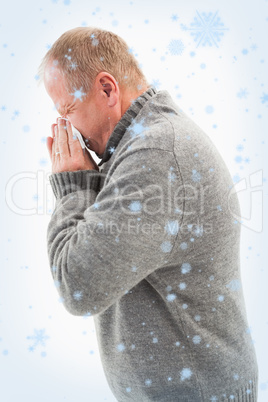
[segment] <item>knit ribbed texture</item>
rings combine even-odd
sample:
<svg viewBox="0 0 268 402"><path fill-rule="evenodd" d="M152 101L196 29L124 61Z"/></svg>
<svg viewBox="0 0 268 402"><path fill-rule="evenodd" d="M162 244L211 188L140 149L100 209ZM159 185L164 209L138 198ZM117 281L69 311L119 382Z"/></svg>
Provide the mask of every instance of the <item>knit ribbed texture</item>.
<svg viewBox="0 0 268 402"><path fill-rule="evenodd" d="M99 192L100 176L99 171L91 169L93 170L81 170L69 172L61 172L55 173L50 175L49 178L52 189L56 199L59 199L68 194L79 190L90 189Z"/></svg>
<svg viewBox="0 0 268 402"><path fill-rule="evenodd" d="M247 384L246 384L235 392L236 393L232 394L227 398L228 397L224 397L218 402L257 402L258 400L258 377L253 377L251 381L250 379Z"/></svg>

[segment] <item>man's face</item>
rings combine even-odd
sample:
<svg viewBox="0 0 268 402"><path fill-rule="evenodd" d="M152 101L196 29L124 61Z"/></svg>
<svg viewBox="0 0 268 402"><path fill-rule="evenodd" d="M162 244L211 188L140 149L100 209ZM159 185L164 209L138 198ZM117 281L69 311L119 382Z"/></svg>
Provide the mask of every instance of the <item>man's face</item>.
<svg viewBox="0 0 268 402"><path fill-rule="evenodd" d="M61 116L66 118L78 129L85 139L88 139L87 146L93 150L98 150L98 145L96 148L96 141L101 138L103 133L108 130L107 123L107 115L105 106L100 98L96 94L93 88L89 97L85 95L82 88L74 89L72 93L68 93L64 85L63 77L60 74L58 69L49 64L45 70L44 83L47 93L51 98L57 110Z"/></svg>

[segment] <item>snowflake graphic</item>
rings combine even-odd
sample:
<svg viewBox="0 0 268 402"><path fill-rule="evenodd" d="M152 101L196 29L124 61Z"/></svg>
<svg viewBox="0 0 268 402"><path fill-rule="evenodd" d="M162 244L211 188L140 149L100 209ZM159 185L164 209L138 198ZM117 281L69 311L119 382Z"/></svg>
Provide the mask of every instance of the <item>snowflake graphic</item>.
<svg viewBox="0 0 268 402"><path fill-rule="evenodd" d="M174 39L169 43L168 48L172 56L173 55L181 55L184 49L184 45L182 41L180 40L174 40Z"/></svg>
<svg viewBox="0 0 268 402"><path fill-rule="evenodd" d="M199 182L202 177L201 174L194 169L192 171L192 175L191 177L194 182Z"/></svg>
<svg viewBox="0 0 268 402"><path fill-rule="evenodd" d="M121 352L121 351L125 350L125 345L121 343L122 344L118 344L117 346L117 350Z"/></svg>
<svg viewBox="0 0 268 402"><path fill-rule="evenodd" d="M193 343L198 344L201 342L201 337L198 335L196 335L192 338L193 342Z"/></svg>
<svg viewBox="0 0 268 402"><path fill-rule="evenodd" d="M129 206L129 209L133 212L138 212L142 209L142 205L140 201L132 201Z"/></svg>
<svg viewBox="0 0 268 402"><path fill-rule="evenodd" d="M239 279L234 279L230 281L226 286L228 288L232 291L237 291L241 289L241 283Z"/></svg>
<svg viewBox="0 0 268 402"><path fill-rule="evenodd" d="M176 178L176 175L173 171L174 169L171 165L170 170L168 173L168 179L170 183L173 183L174 182Z"/></svg>
<svg viewBox="0 0 268 402"><path fill-rule="evenodd" d="M82 298L83 292L81 291L75 291L73 294L74 299L77 300L81 300Z"/></svg>
<svg viewBox="0 0 268 402"><path fill-rule="evenodd" d="M147 130L149 130L149 128L144 126L143 121L144 123L144 117L140 122L136 122L132 124L132 125L128 127L127 131L129 131L132 138L134 138L138 136L144 139L144 132Z"/></svg>
<svg viewBox="0 0 268 402"><path fill-rule="evenodd" d="M75 102L77 98L78 99L81 101L83 100L81 98L87 94L83 92L82 91L82 87L79 88L81 89L74 89L74 92L70 94L74 96L74 100Z"/></svg>
<svg viewBox="0 0 268 402"><path fill-rule="evenodd" d="M156 79L152 80L152 86L155 86L156 89L159 89L161 85L161 81L160 83L159 79Z"/></svg>
<svg viewBox="0 0 268 402"><path fill-rule="evenodd" d="M96 36L93 34L90 36L93 37L92 41L92 45L95 46L97 46L99 44L99 40L93 36Z"/></svg>
<svg viewBox="0 0 268 402"><path fill-rule="evenodd" d="M267 106L268 104L268 94L264 93L263 92L263 96L261 98L263 104L267 102Z"/></svg>
<svg viewBox="0 0 268 402"><path fill-rule="evenodd" d="M240 181L240 177L237 173L236 175L234 175L232 179L234 183L235 183L239 181Z"/></svg>
<svg viewBox="0 0 268 402"><path fill-rule="evenodd" d="M183 380L188 379L191 377L192 373L191 369L189 368L182 368L184 369L180 372L181 376L181 381L185 381Z"/></svg>
<svg viewBox="0 0 268 402"><path fill-rule="evenodd" d="M133 54L134 52L133 46L132 48L128 48L128 53Z"/></svg>
<svg viewBox="0 0 268 402"><path fill-rule="evenodd" d="M165 228L166 232L170 235L176 235L178 233L179 229L179 225L178 220L169 220L165 226Z"/></svg>
<svg viewBox="0 0 268 402"><path fill-rule="evenodd" d="M167 253L171 251L172 247L172 246L171 242L167 241L164 241L161 245L161 250L165 253Z"/></svg>
<svg viewBox="0 0 268 402"><path fill-rule="evenodd" d="M108 151L112 154L113 152L114 154L115 148L115 147L109 147Z"/></svg>
<svg viewBox="0 0 268 402"><path fill-rule="evenodd" d="M241 152L244 148L243 144L238 144L236 148L236 150L240 152L240 150Z"/></svg>
<svg viewBox="0 0 268 402"><path fill-rule="evenodd" d="M41 330L34 329L35 334L31 336L27 336L27 339L32 339L34 342L35 343L28 348L31 350L31 351L35 349L35 347L39 345L46 346L45 341L50 338L49 336L45 335L45 329L41 329Z"/></svg>
<svg viewBox="0 0 268 402"><path fill-rule="evenodd" d="M71 62L70 67L72 70L77 68L78 66L75 62Z"/></svg>
<svg viewBox="0 0 268 402"><path fill-rule="evenodd" d="M183 263L181 267L181 273L184 274L190 272L190 271L192 268L190 264L188 263Z"/></svg>
<svg viewBox="0 0 268 402"><path fill-rule="evenodd" d="M201 226L197 225L195 229L193 231L197 237L199 237L203 235L203 226Z"/></svg>
<svg viewBox="0 0 268 402"><path fill-rule="evenodd" d="M168 294L166 297L167 301L171 302L175 300L177 297L175 294Z"/></svg>
<svg viewBox="0 0 268 402"><path fill-rule="evenodd" d="M48 161L47 158L42 158L39 160L39 164L42 166L43 166L47 165Z"/></svg>
<svg viewBox="0 0 268 402"><path fill-rule="evenodd" d="M220 17L217 16L218 11L214 14L211 12L207 13L203 12L201 13L196 10L197 16L194 17L194 21L189 25L192 27L188 27L181 23L182 30L192 31L190 35L194 36L194 41L197 42L197 48L201 43L203 47L207 45L211 46L215 45L218 47L217 42L220 42L222 36L224 35L224 31L229 29L225 28L223 23L221 22Z"/></svg>
<svg viewBox="0 0 268 402"><path fill-rule="evenodd" d="M246 88L242 89L242 87L238 93L237 92L237 97L241 98L239 99L243 98L246 98L248 94L248 92Z"/></svg>
<svg viewBox="0 0 268 402"><path fill-rule="evenodd" d="M146 379L145 381L145 385L150 386L152 384L152 380L150 379Z"/></svg>
<svg viewBox="0 0 268 402"><path fill-rule="evenodd" d="M177 21L178 19L178 18L177 14L173 14L171 17L172 21Z"/></svg>

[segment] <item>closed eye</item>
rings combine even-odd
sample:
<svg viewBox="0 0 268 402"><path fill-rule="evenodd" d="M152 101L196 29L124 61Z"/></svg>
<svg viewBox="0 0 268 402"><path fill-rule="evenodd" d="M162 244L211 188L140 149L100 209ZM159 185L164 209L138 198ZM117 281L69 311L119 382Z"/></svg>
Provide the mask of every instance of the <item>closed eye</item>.
<svg viewBox="0 0 268 402"><path fill-rule="evenodd" d="M58 110L59 114L63 117L72 113L73 109L72 107L67 108L67 107L63 108L62 110Z"/></svg>

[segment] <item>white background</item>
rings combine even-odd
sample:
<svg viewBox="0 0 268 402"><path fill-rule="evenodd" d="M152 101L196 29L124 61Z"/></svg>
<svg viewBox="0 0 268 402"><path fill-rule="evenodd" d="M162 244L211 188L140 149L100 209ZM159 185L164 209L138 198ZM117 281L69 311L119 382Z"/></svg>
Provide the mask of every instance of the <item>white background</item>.
<svg viewBox="0 0 268 402"><path fill-rule="evenodd" d="M239 197L243 219L241 243L241 271L249 325L259 364L259 402L268 401L268 361L267 350L268 326L267 217L267 178L268 44L268 0L186 1L134 1L26 0L1 2L0 27L1 85L0 90L1 154L1 261L0 289L0 399L4 402L40 402L55 401L84 402L115 401L106 381L100 359L92 317L85 318L69 315L60 301L49 268L46 246L46 230L55 201L48 179L52 167L46 145L46 137L50 135L50 126L56 119L57 113L43 86L38 86L37 68L46 51L63 32L78 26L94 26L113 31L124 39L132 50L149 82L159 90L166 89L180 107L210 136L225 160L232 176L234 184L240 186ZM199 44L191 33L192 24L203 13L219 18L217 26L207 28L212 39L210 45L202 39ZM212 40L217 32L223 33L219 41Z"/></svg>

